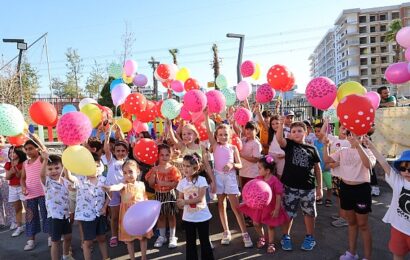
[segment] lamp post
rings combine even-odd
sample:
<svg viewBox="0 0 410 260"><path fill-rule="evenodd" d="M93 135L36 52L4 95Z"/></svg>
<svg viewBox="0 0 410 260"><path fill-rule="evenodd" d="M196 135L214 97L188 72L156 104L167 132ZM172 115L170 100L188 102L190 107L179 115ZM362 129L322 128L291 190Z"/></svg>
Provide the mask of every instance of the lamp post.
<svg viewBox="0 0 410 260"><path fill-rule="evenodd" d="M242 77L240 71L240 67L242 62L242 58L244 42L245 35L240 34L228 33L226 36L229 38L238 38L240 39L239 46L238 56L237 67L237 82L239 83L242 79Z"/></svg>

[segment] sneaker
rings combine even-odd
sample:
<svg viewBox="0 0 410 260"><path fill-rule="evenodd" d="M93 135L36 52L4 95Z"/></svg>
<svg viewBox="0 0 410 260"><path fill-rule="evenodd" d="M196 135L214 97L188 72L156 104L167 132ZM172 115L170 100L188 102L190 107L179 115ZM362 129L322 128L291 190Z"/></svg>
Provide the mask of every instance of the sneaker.
<svg viewBox="0 0 410 260"><path fill-rule="evenodd" d="M293 250L291 238L289 235L283 235L281 241L282 249L286 251L290 251Z"/></svg>
<svg viewBox="0 0 410 260"><path fill-rule="evenodd" d="M22 227L17 227L14 232L13 232L11 236L13 237L17 237L18 236L24 232L24 228Z"/></svg>
<svg viewBox="0 0 410 260"><path fill-rule="evenodd" d="M109 243L109 245L111 248L119 246L118 245L118 238L116 237L111 237Z"/></svg>
<svg viewBox="0 0 410 260"><path fill-rule="evenodd" d="M34 249L35 247L34 240L28 240L25 246L24 247L24 251L29 251Z"/></svg>
<svg viewBox="0 0 410 260"><path fill-rule="evenodd" d="M321 199L317 200L316 199L316 204L319 205L323 205L323 200Z"/></svg>
<svg viewBox="0 0 410 260"><path fill-rule="evenodd" d="M310 235L306 235L304 240L301 246L301 248L302 250L311 251L314 247L316 244L314 237Z"/></svg>
<svg viewBox="0 0 410 260"><path fill-rule="evenodd" d="M371 195L374 196L379 196L380 194L380 190L378 186L371 186Z"/></svg>
<svg viewBox="0 0 410 260"><path fill-rule="evenodd" d="M52 242L51 237L48 237L48 247L51 247L52 246Z"/></svg>
<svg viewBox="0 0 410 260"><path fill-rule="evenodd" d="M339 218L336 220L331 222L331 225L335 227L341 227L348 226L348 224L346 220L340 217L341 218Z"/></svg>
<svg viewBox="0 0 410 260"><path fill-rule="evenodd" d="M229 231L225 231L223 234L221 241L221 244L224 245L229 245L229 244L231 240L231 232Z"/></svg>
<svg viewBox="0 0 410 260"><path fill-rule="evenodd" d="M346 251L344 255L340 256L340 258L338 259L343 260L355 260L359 259L359 257L356 253L356 255L352 255L349 251Z"/></svg>
<svg viewBox="0 0 410 260"><path fill-rule="evenodd" d="M9 230L14 230L18 228L17 224L13 222L10 226Z"/></svg>
<svg viewBox="0 0 410 260"><path fill-rule="evenodd" d="M326 199L325 202L325 207L331 207L333 204L331 200L330 199Z"/></svg>
<svg viewBox="0 0 410 260"><path fill-rule="evenodd" d="M176 248L177 246L177 242L178 238L176 237L170 237L169 239L169 243L168 248Z"/></svg>
<svg viewBox="0 0 410 260"><path fill-rule="evenodd" d="M159 236L155 242L154 245L154 247L159 248L163 246L163 244L167 242L167 239L165 237Z"/></svg>
<svg viewBox="0 0 410 260"><path fill-rule="evenodd" d="M330 216L332 217L331 218L334 220L338 220L340 218L339 214L334 214Z"/></svg>
<svg viewBox="0 0 410 260"><path fill-rule="evenodd" d="M210 239L209 243L210 241L210 245L213 250L215 247Z"/></svg>
<svg viewBox="0 0 410 260"><path fill-rule="evenodd" d="M242 235L243 237L244 247L247 248L253 247L253 244L251 239L248 233L243 233Z"/></svg>
<svg viewBox="0 0 410 260"><path fill-rule="evenodd" d="M64 256L64 254L61 259L64 260L76 260L70 255Z"/></svg>

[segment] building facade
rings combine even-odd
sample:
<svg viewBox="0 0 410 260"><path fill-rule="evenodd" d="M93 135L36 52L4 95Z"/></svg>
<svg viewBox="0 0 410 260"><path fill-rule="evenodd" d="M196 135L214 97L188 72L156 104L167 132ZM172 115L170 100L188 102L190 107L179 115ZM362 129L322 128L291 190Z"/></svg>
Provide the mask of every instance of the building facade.
<svg viewBox="0 0 410 260"><path fill-rule="evenodd" d="M336 82L335 49L335 37L334 30L332 27L326 34L322 39L309 58L311 69L310 71L312 79L321 76L326 76Z"/></svg>

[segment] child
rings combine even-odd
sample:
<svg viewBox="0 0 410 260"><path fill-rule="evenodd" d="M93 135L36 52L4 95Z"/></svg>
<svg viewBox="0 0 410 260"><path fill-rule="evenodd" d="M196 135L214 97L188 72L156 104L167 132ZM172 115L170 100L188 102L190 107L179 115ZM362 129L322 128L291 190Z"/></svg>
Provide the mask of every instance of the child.
<svg viewBox="0 0 410 260"><path fill-rule="evenodd" d="M265 109L262 113L261 110L261 105L257 102L254 107L254 110L256 114L258 120L258 124L260 131L259 138L260 136L260 142L262 146L262 153L263 155L267 155L269 150L269 143L270 145L269 136L270 128L269 126L272 115L271 111Z"/></svg>
<svg viewBox="0 0 410 260"><path fill-rule="evenodd" d="M64 239L63 244L63 253L62 260L70 259L74 259L69 255L69 251L71 243L71 234L72 232L69 217L69 193L68 188L69 184L68 180L60 177L63 171L63 167L61 157L54 155L49 155L44 150L41 154L42 159L43 159L41 171L41 181L45 188L46 192L46 205L48 216L50 222L51 250L51 260L58 260L62 257L59 255L62 234Z"/></svg>
<svg viewBox="0 0 410 260"><path fill-rule="evenodd" d="M383 220L386 223L391 223L391 235L389 243L389 248L393 255L395 260L399 260L404 259L406 255L410 252L410 232L409 219L410 213L407 204L410 191L410 150L403 151L399 159L398 159L393 163L393 167L391 167L382 154L378 152L373 143L366 138L367 144L369 148L373 153L385 172L386 176L386 180L393 190L393 194L390 206Z"/></svg>
<svg viewBox="0 0 410 260"><path fill-rule="evenodd" d="M260 210L250 209L246 204L241 204L240 209L243 213L251 217L256 231L260 238L257 244L257 248L262 248L266 242L263 228L260 224L266 224L268 227L268 245L267 252L271 254L275 252L274 239L274 227L282 225L290 220L289 219L282 205L282 199L283 187L276 174L276 166L272 156L268 155L258 160L258 166L259 176L255 178L261 179L268 183L272 190L272 199L268 206Z"/></svg>
<svg viewBox="0 0 410 260"><path fill-rule="evenodd" d="M45 194L41 182L40 173L43 160L40 155L40 150L45 151L46 147L37 138L32 135L33 140L29 140L24 144L24 148L29 159L24 162L20 182L21 182L22 192L25 196L26 202L26 224L25 231L28 238L27 244L23 247L25 251L33 250L35 246L34 242L36 234L40 232L40 216L41 214L42 225L44 234L49 232L49 222L47 219L47 212L45 202ZM51 239L49 236L48 243L51 247Z"/></svg>
<svg viewBox="0 0 410 260"><path fill-rule="evenodd" d="M260 142L256 138L258 131L258 127L255 122L251 121L245 125L245 137L242 138L242 142L243 146L242 150L240 151L240 155L242 163L242 167L239 171L240 181L242 188L249 181L253 179L258 176L258 168L257 163L260 157L262 150L262 146Z"/></svg>
<svg viewBox="0 0 410 260"><path fill-rule="evenodd" d="M365 259L371 259L372 243L372 239L370 229L368 222L368 214L371 210L372 199L371 198L370 175L370 170L375 164L375 158L371 151L363 147L358 137L350 135L348 139L351 144L351 148L342 149L335 153L329 156L328 151L329 142L325 137L324 142L326 145L323 150L324 160L329 163L339 163L341 181L340 186L340 195L339 193L341 208L343 209L348 222L348 239L349 249L340 258L341 260L358 259L356 252L358 231L360 231L363 240Z"/></svg>
<svg viewBox="0 0 410 260"><path fill-rule="evenodd" d="M277 140L280 146L285 152L285 164L283 174L281 180L284 185L284 196L283 200L284 206L291 220L284 226L283 233L284 233L281 241L282 249L288 251L292 250L292 243L290 235L290 231L293 223L293 220L296 216L299 203L303 212L306 231L306 235L300 249L308 251L312 250L316 244L316 242L313 236L315 219L317 215L316 208L316 198L320 199L322 196L322 180L319 155L315 147L310 145L305 144L304 140L307 132L306 125L302 122L295 122L290 125L290 132L288 138L284 138L283 131L285 118L282 116L276 135ZM317 184L315 191L315 180Z"/></svg>
<svg viewBox="0 0 410 260"><path fill-rule="evenodd" d="M147 258L146 254L147 248L147 239L151 238L153 234L152 231L142 236L132 236L127 233L124 229L122 223L125 214L128 209L129 208L136 203L147 200L145 192L145 187L144 183L138 180L140 173L138 166L136 161L132 160L127 160L123 165L124 181L125 182L110 186L104 186L104 189L108 191L119 191L121 198L119 220L121 224L119 226L119 240L126 243L130 259L133 260L135 259L134 239L140 239L141 259L146 260Z"/></svg>
<svg viewBox="0 0 410 260"><path fill-rule="evenodd" d="M108 203L108 198L106 198L106 194L102 188L106 181L106 178L96 172L94 176L74 176L67 170L67 179L74 184L77 190L77 197L75 215L75 220L79 221L82 228L84 241L82 245L84 258L86 260L92 260L92 249L93 241L96 239L98 243L102 259L108 259L108 253L105 234L106 236L107 226L106 211ZM99 167L101 159L96 154L92 154L97 167Z"/></svg>
<svg viewBox="0 0 410 260"><path fill-rule="evenodd" d="M6 144L6 140L4 136L0 135L0 229L4 228L9 225L11 230L16 228L16 221L13 207L11 203L9 203L9 183L6 177L6 172L5 165L8 160L8 156L10 149Z"/></svg>
<svg viewBox="0 0 410 260"><path fill-rule="evenodd" d="M220 124L216 129L214 135L211 131L208 114L205 109L206 126L212 150L214 154L214 161L215 165L214 169L215 175L216 192L218 199L218 209L220 218L224 231L220 244L227 245L231 242L231 234L229 227L226 211L226 205L225 201L227 196L230 202L232 210L233 210L241 230L244 244L245 247L252 247L253 244L249 235L246 230L246 226L243 214L238 210L239 202L238 195L240 194L235 169L241 169L242 165L239 153L237 147L229 143L231 136L231 130L229 126L225 124Z"/></svg>
<svg viewBox="0 0 410 260"><path fill-rule="evenodd" d="M155 191L155 199L161 202L172 201L176 201L176 196L175 189L181 177L181 175L178 169L170 163L171 153L171 148L165 144L160 144L158 147L159 158L158 162L158 166L153 167L147 174L145 178L149 183L151 187L154 187ZM155 243L154 247L160 248L167 241L165 231L166 233L166 220L168 217L170 231L169 248L177 248L177 237L175 237L176 227L176 217L177 209L175 203L166 203L161 205L161 212L157 224L160 234Z"/></svg>
<svg viewBox="0 0 410 260"><path fill-rule="evenodd" d="M195 153L192 155L186 155L183 159L183 172L185 177L178 184L177 189L179 192L177 203L179 208L183 209L183 218L186 236L186 259L197 260L198 258L196 246L196 242L197 232L200 241L201 249L201 259L205 259L210 260L214 259L213 253L209 238L209 221L212 217L206 202L205 195L208 185L205 178L199 175L200 163L199 154Z"/></svg>

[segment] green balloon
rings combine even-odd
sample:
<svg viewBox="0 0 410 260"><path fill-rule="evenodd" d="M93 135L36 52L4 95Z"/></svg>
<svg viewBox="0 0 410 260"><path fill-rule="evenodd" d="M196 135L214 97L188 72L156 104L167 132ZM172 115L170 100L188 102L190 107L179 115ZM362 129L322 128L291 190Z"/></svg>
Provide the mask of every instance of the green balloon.
<svg viewBox="0 0 410 260"><path fill-rule="evenodd" d="M233 106L236 101L236 94L234 90L230 88L222 88L224 89L220 89L220 90L225 97L226 101L226 106Z"/></svg>
<svg viewBox="0 0 410 260"><path fill-rule="evenodd" d="M161 108L161 112L163 116L169 119L173 119L177 117L180 114L181 108L182 107L180 103L174 99L166 99L162 104Z"/></svg>
<svg viewBox="0 0 410 260"><path fill-rule="evenodd" d="M338 121L336 109L329 109L323 112L323 118L330 118L330 123L337 123Z"/></svg>
<svg viewBox="0 0 410 260"><path fill-rule="evenodd" d="M20 134L23 133L25 123L24 118L22 114L18 108L12 105L8 104L0 104L0 135L9 136L15 136Z"/></svg>
<svg viewBox="0 0 410 260"><path fill-rule="evenodd" d="M216 79L216 83L215 81L216 84L220 89L227 88L228 85L227 80L225 76L221 74L219 74Z"/></svg>
<svg viewBox="0 0 410 260"><path fill-rule="evenodd" d="M111 63L108 68L108 73L110 77L117 78L122 78L122 73L123 69L121 65L120 64L112 63Z"/></svg>

